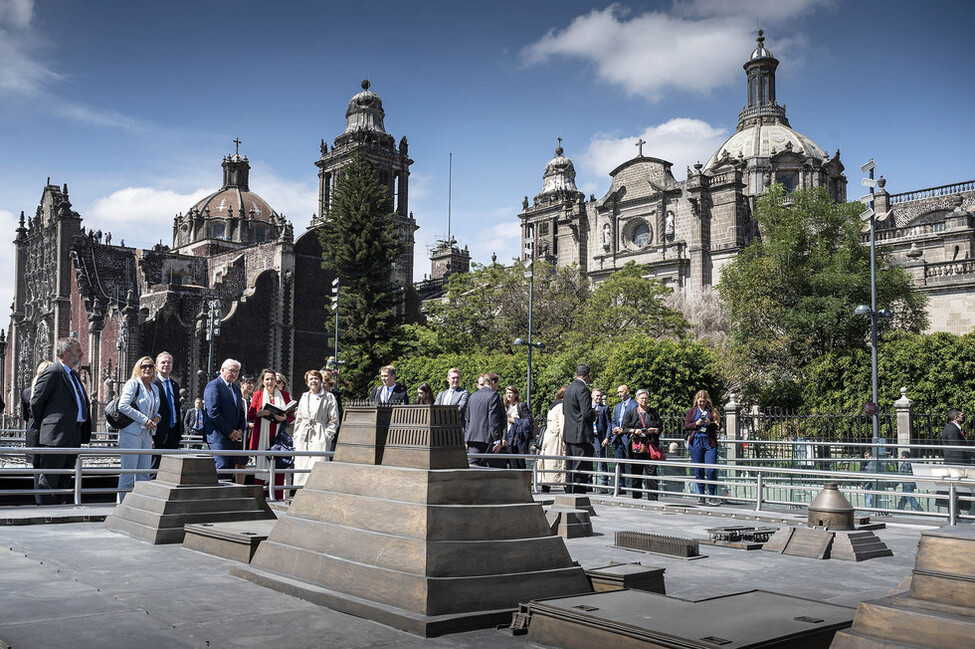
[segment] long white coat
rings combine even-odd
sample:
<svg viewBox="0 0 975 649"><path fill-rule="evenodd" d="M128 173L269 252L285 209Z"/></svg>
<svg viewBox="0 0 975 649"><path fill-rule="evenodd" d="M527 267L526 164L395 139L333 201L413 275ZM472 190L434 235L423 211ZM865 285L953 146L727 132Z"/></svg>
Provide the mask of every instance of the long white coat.
<svg viewBox="0 0 975 649"><path fill-rule="evenodd" d="M316 400L309 392L302 394L295 412L295 421L293 437L295 451L330 451L339 424L337 404L334 396L322 387L322 399L317 400L317 408L315 404ZM295 456L295 468L297 470L310 470L322 457ZM293 485L304 485L309 474L296 472L293 476Z"/></svg>

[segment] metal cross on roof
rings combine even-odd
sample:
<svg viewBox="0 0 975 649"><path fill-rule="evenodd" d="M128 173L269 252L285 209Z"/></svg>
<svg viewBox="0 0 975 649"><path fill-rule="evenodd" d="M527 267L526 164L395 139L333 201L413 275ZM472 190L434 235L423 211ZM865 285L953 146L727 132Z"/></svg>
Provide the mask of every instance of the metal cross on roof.
<svg viewBox="0 0 975 649"><path fill-rule="evenodd" d="M638 153L639 157L643 157L643 145L647 143L646 141L642 140L642 138L641 137L635 145L638 147Z"/></svg>
<svg viewBox="0 0 975 649"><path fill-rule="evenodd" d="M239 156L239 144L242 142L239 140L239 136L232 141L236 144L235 149L235 154Z"/></svg>

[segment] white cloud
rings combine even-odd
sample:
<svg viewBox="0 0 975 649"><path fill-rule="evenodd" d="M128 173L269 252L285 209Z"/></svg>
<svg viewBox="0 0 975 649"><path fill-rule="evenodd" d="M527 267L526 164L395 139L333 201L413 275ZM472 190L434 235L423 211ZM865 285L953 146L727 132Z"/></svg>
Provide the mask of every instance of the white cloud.
<svg viewBox="0 0 975 649"><path fill-rule="evenodd" d="M674 176L679 180L685 177L685 169L698 161L705 162L725 140L728 134L726 130L714 127L704 121L688 118L675 118L659 125L646 127L641 133L630 136L618 137L607 134L598 134L593 137L586 152L578 159L586 173L603 178L619 164L634 157L638 153L635 144L639 138L646 142L643 147L644 155L663 159L673 163Z"/></svg>
<svg viewBox="0 0 975 649"><path fill-rule="evenodd" d="M703 93L738 80L742 62L755 35L754 17L758 17L769 23L785 21L824 5L824 0L749 0L744 10L739 4L714 0L697 0L676 4L672 12L647 12L631 17L627 9L617 4L576 17L565 29L553 29L523 50L523 60L530 65L541 64L559 56L579 59L592 65L602 81L622 87L627 94L642 96L652 101L658 100L669 90ZM781 45L788 40L783 38L776 41Z"/></svg>
<svg viewBox="0 0 975 649"><path fill-rule="evenodd" d="M498 263L507 265L520 256L521 238L521 222L516 218L499 222L498 219L521 212L519 207L505 207L494 211L493 217L483 220L494 224L489 227L478 230L474 238L469 244L472 263L490 264L492 254L496 254Z"/></svg>
<svg viewBox="0 0 975 649"><path fill-rule="evenodd" d="M51 112L55 115L79 123L102 127L119 128L124 130L146 132L149 126L144 122L110 109L103 109L64 101L60 101L51 106Z"/></svg>
<svg viewBox="0 0 975 649"><path fill-rule="evenodd" d="M24 29L28 27L32 18L34 4L33 0L0 0L0 23L8 23L18 28Z"/></svg>
<svg viewBox="0 0 975 649"><path fill-rule="evenodd" d="M297 180L280 177L269 167L260 163L252 163L249 188L263 198L274 210L288 218L295 227L296 235L304 230L310 222L313 214L317 212L318 190L316 178Z"/></svg>
<svg viewBox="0 0 975 649"><path fill-rule="evenodd" d="M129 187L115 191L106 197L97 199L88 211L82 213L87 227L112 233L112 243L119 244L124 240L127 246L149 247L161 241L167 245L172 245L172 233L173 219L177 213L184 212L196 202L211 193L213 190L200 189L184 194L169 190L164 190L148 187Z"/></svg>
<svg viewBox="0 0 975 649"><path fill-rule="evenodd" d="M15 273L14 260L14 246L12 242L12 235L18 226L19 216L7 210L0 210L0 231L10 234L0 244L0 251L7 249L7 253L0 254L0 274L5 280L0 282L0 312L7 313L7 306L12 303L14 295L14 283L12 279ZM6 328L7 322L0 322L0 327Z"/></svg>

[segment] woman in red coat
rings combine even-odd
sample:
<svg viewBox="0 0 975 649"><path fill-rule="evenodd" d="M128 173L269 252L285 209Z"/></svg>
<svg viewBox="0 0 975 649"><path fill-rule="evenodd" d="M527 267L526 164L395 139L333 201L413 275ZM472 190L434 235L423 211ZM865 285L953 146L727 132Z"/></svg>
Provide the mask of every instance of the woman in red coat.
<svg viewBox="0 0 975 649"><path fill-rule="evenodd" d="M286 415L274 414L264 406L269 403L283 410L291 400L289 393L276 387L276 371L269 369L264 369L257 378L263 387L253 393L247 415L247 421L254 423L248 446L250 450L267 450L273 445L279 424L294 421L293 412ZM258 456L256 460L257 476L264 475L264 479L255 476L255 484L262 485L267 483L266 477L272 457ZM284 485L284 473L275 473L275 485L280 486ZM276 489L275 498L283 498L283 491Z"/></svg>

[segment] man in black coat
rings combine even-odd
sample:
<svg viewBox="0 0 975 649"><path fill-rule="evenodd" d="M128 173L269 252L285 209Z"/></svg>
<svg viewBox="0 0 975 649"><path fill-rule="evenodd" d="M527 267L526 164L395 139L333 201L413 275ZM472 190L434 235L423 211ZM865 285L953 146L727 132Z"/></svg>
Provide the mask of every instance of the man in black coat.
<svg viewBox="0 0 975 649"><path fill-rule="evenodd" d="M942 432L942 441L945 446L965 446L969 443L965 438L962 428L962 424L964 420L964 415L961 410L954 408L947 412L948 420ZM966 450L946 448L943 452L945 464L956 465L967 465L971 463L971 452Z"/></svg>
<svg viewBox="0 0 975 649"><path fill-rule="evenodd" d="M605 459L613 453L609 446L611 440L610 429L610 421L611 417L609 409L602 401L602 391L595 387L592 391L592 401L596 416L594 424L594 439L593 444L595 457ZM598 483L605 487L609 485L609 476L604 475L599 478ZM605 462L600 462L597 469L602 472L607 472L609 465Z"/></svg>
<svg viewBox="0 0 975 649"><path fill-rule="evenodd" d="M80 365L84 355L80 341L75 338L62 338L57 341L55 351L58 358L38 376L30 399L31 428L38 433L39 447L76 448L88 443L91 437L91 418L89 397L75 369ZM68 469L74 466L76 454L39 454L35 461L38 469ZM71 481L68 474L38 473L35 477L34 489L43 490L66 489ZM65 494L39 494L34 497L39 505L67 503L68 498Z"/></svg>
<svg viewBox="0 0 975 649"><path fill-rule="evenodd" d="M503 403L497 392L500 377L492 371L482 375L484 385L469 397L468 406L469 423L465 435L465 441L468 451L474 453L499 453L502 447L504 434L507 426L507 419ZM500 466L503 462L481 458L469 458L469 466Z"/></svg>
<svg viewBox="0 0 975 649"><path fill-rule="evenodd" d="M407 390L405 385L396 382L396 371L394 367L390 366L384 366L380 371L381 385L373 388L370 393L369 400L377 403L390 405L407 403Z"/></svg>
<svg viewBox="0 0 975 649"><path fill-rule="evenodd" d="M588 491L587 484L589 477L584 471L592 470L592 463L585 458L593 458L594 452L593 442L595 437L593 427L596 415L588 385L591 381L591 370L587 364L577 365L575 378L566 389L563 399L563 413L564 417L563 438L566 444L566 454L574 458L566 463L568 492L584 494Z"/></svg>
<svg viewBox="0 0 975 649"><path fill-rule="evenodd" d="M157 355L156 360L157 377L155 381L160 397L160 405L158 414L161 418L153 435L153 447L161 449L179 449L183 433L183 424L180 405L180 386L170 375L173 369L173 358L170 353L164 351ZM152 469L158 469L161 456L153 455L151 462Z"/></svg>

